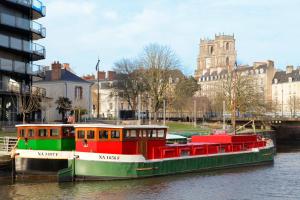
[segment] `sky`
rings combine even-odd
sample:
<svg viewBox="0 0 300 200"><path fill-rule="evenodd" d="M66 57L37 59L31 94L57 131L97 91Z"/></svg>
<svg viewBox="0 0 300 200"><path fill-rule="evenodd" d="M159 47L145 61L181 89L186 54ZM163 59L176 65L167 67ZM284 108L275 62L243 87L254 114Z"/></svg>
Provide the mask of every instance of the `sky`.
<svg viewBox="0 0 300 200"><path fill-rule="evenodd" d="M156 43L168 46L175 51L181 62L180 68L186 75L192 75L197 66L196 62L199 51L199 43L201 38L214 38L215 34L223 33L228 34L234 34L236 41L237 59L239 64L251 64L256 61L274 60L276 68L284 69L286 65L300 66L299 54L300 38L300 19L299 10L300 0L173 0L43 0L47 10L46 17L37 20L47 28L47 38L36 42L46 46L46 59L37 63L49 66L54 60L63 63L70 63L73 70L79 75L95 73L95 66L99 57L101 61L100 70L109 70L113 68L115 62L123 58L137 58L141 53L147 44Z"/></svg>

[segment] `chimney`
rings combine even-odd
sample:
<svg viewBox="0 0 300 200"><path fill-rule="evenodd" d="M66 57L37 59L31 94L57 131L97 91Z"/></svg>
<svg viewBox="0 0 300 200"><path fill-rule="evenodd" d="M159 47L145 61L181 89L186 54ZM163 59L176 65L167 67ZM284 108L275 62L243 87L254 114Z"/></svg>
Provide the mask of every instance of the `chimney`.
<svg viewBox="0 0 300 200"><path fill-rule="evenodd" d="M108 71L108 80L111 81L116 80L116 72L114 71Z"/></svg>
<svg viewBox="0 0 300 200"><path fill-rule="evenodd" d="M68 63L63 63L63 68L66 70L71 71L70 64Z"/></svg>
<svg viewBox="0 0 300 200"><path fill-rule="evenodd" d="M292 73L293 69L293 65L289 65L287 66L286 67L286 74L291 73Z"/></svg>
<svg viewBox="0 0 300 200"><path fill-rule="evenodd" d="M82 77L84 80L91 81L95 80L95 75L91 74L93 75L85 75Z"/></svg>
<svg viewBox="0 0 300 200"><path fill-rule="evenodd" d="M58 62L53 61L55 62L50 66L52 67L51 76L51 80L60 80L61 76L61 71L62 65L57 61Z"/></svg>
<svg viewBox="0 0 300 200"><path fill-rule="evenodd" d="M105 79L105 75L106 75L105 71L100 71L99 70L98 75L100 81L104 81Z"/></svg>

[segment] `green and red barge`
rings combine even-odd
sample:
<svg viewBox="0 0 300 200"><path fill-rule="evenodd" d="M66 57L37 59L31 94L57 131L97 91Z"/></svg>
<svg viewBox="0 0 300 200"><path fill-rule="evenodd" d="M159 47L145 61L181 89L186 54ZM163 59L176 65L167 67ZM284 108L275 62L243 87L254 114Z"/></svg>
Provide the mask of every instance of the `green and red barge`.
<svg viewBox="0 0 300 200"><path fill-rule="evenodd" d="M136 126L128 125L124 126L101 124L76 124L72 126L68 125L61 125L56 127L59 131L57 138L51 138L51 128L48 128L45 138L40 138L39 130L42 125L37 126L31 125L18 125L19 141L18 149L16 151L16 160L20 160L24 162L39 160L40 163L46 163L50 161L64 164L58 165L52 170L56 172L60 181L85 180L96 180L127 179L165 175L189 172L220 169L263 164L273 162L274 156L274 146L272 140L268 139L262 138L255 134L249 135L234 135L224 134L201 136L192 136L191 141L185 144L167 144L166 138L167 130L167 126L149 125L140 125ZM73 138L74 144L71 142L69 147L62 145L62 141L67 138L64 137ZM29 131L30 127L36 127L34 138L29 138ZM23 172L27 170L32 171L32 165L21 168ZM66 137L64 131L65 126L70 129ZM32 146L40 142L48 143L41 146ZM43 168L44 164L39 164L35 168ZM52 139L57 140L54 146Z"/></svg>

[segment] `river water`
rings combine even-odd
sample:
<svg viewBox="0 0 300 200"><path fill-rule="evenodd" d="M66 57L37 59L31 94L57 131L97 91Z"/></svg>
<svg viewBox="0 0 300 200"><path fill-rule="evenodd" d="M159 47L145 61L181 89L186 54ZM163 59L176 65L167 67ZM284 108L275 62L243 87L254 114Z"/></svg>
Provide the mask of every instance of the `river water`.
<svg viewBox="0 0 300 200"><path fill-rule="evenodd" d="M237 200L250 200L254 199L267 200L300 200L300 151L294 149L291 151L277 153L274 164L262 166L225 170L203 173L193 173L160 177L133 180L113 181L65 183L61 184L53 182L41 182L19 181L11 185L9 178L0 181L0 199L24 199L28 200L35 199L109 199L117 200L134 199L164 199L169 200L178 199Z"/></svg>

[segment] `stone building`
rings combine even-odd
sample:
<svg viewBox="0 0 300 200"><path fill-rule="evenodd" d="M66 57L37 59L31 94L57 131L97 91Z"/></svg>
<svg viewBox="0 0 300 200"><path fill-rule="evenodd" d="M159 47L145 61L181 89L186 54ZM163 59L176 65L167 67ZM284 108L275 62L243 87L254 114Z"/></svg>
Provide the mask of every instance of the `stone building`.
<svg viewBox="0 0 300 200"><path fill-rule="evenodd" d="M93 107L91 115L95 118L97 117L98 108L99 106L99 117L102 118L113 118L118 117L119 112L122 110L129 110L128 105L128 103L117 96L114 87L113 87L117 80L116 79L116 72L114 71L99 71L98 73L98 77L94 75L86 75L82 77L84 79L92 84L91 91L91 97L92 107ZM99 105L98 102L98 79L99 77Z"/></svg>
<svg viewBox="0 0 300 200"><path fill-rule="evenodd" d="M195 78L197 79L199 78L208 71L219 71L222 69L227 69L231 70L234 65L235 65L236 61L236 57L235 40L233 35L227 35L221 34L219 35L215 35L215 39L214 40L206 39L201 39L200 42L199 51L199 55L197 61L197 68L195 72Z"/></svg>
<svg viewBox="0 0 300 200"><path fill-rule="evenodd" d="M254 62L252 67L247 65L243 66L238 66L235 70L243 76L250 76L254 82L256 86L257 91L262 94L265 103L271 104L272 100L272 80L276 71L274 66L274 62L269 60L265 62ZM206 70L204 74L197 80L200 85L200 90L199 95L206 97L213 103L216 97L217 93L223 88L222 86L228 75L233 69L221 68L216 69L218 70Z"/></svg>
<svg viewBox="0 0 300 200"><path fill-rule="evenodd" d="M285 71L280 71L276 72L274 78L273 77L272 92L272 100L273 104L274 114L280 116L291 117L298 116L300 113L300 67L297 67L296 69L292 66L287 66Z"/></svg>

